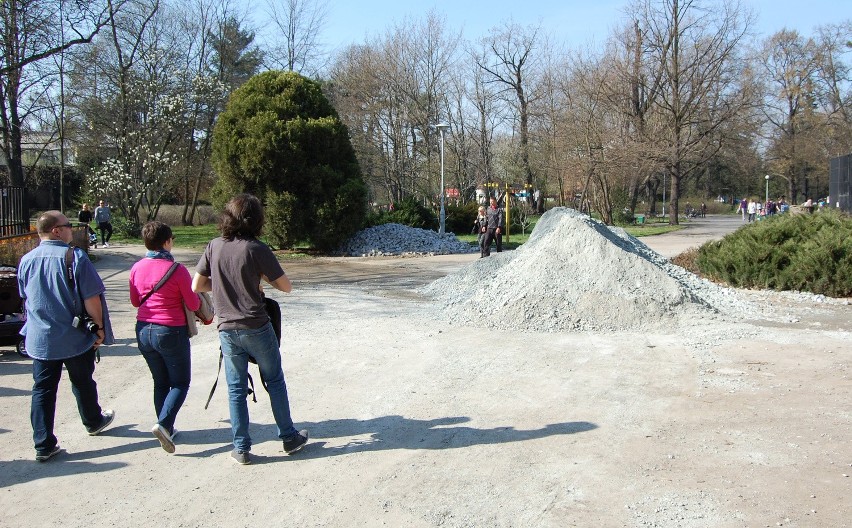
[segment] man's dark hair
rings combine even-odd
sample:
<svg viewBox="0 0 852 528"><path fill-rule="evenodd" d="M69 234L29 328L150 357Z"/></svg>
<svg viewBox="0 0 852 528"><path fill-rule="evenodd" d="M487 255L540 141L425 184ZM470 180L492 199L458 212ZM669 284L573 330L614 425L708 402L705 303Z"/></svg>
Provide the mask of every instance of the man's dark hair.
<svg viewBox="0 0 852 528"><path fill-rule="evenodd" d="M166 241L172 238L172 231L170 226L159 221L149 221L142 227L142 236L146 248L153 251L162 250Z"/></svg>
<svg viewBox="0 0 852 528"><path fill-rule="evenodd" d="M47 211L41 214L37 220L36 225L37 232L40 234L45 234L49 232L60 223L60 218L61 212L56 210L50 210L52 211Z"/></svg>
<svg viewBox="0 0 852 528"><path fill-rule="evenodd" d="M256 196L249 194L239 194L230 200L225 207L219 225L223 238L231 240L237 237L244 238L256 238L261 234L265 219L262 204Z"/></svg>

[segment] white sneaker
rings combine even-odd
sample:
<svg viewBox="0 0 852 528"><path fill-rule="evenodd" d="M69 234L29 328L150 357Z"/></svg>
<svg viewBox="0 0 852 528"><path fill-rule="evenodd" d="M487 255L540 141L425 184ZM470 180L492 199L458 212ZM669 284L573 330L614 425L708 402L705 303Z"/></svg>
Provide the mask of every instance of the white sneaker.
<svg viewBox="0 0 852 528"><path fill-rule="evenodd" d="M107 242L106 241L103 245L103 247L108 248L110 247L110 244Z"/></svg>
<svg viewBox="0 0 852 528"><path fill-rule="evenodd" d="M155 424L151 430L152 434L158 439L162 447L166 452L171 453L175 453L175 445L171 435L170 435L166 429L159 424Z"/></svg>

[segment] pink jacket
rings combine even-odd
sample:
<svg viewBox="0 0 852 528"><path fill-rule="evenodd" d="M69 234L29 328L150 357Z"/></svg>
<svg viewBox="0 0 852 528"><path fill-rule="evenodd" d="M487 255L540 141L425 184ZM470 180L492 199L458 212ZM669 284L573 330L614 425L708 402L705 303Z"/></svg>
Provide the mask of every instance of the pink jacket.
<svg viewBox="0 0 852 528"><path fill-rule="evenodd" d="M144 258L131 267L129 280L130 298L132 306L138 307L137 320L168 326L182 326L187 323L184 308L184 302L190 310L197 310L200 306L200 298L191 290L191 276L185 266L179 265L173 274L165 284L145 301L144 305L140 306L140 300L160 281L172 264L171 260Z"/></svg>

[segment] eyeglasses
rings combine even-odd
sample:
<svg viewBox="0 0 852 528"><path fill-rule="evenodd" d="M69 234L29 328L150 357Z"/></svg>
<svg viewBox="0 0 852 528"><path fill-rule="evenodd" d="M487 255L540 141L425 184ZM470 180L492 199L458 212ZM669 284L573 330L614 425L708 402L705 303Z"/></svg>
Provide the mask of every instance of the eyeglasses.
<svg viewBox="0 0 852 528"><path fill-rule="evenodd" d="M74 226L70 223L65 223L67 224L60 224L55 226L55 228L60 228L64 227L68 228L72 228Z"/></svg>

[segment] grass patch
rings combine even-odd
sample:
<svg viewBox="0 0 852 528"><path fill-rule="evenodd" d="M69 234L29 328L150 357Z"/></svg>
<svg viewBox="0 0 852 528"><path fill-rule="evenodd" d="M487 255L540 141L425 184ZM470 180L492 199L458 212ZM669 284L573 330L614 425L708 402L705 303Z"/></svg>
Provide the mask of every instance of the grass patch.
<svg viewBox="0 0 852 528"><path fill-rule="evenodd" d="M650 225L628 226L624 227L625 231L632 236L639 238L645 236L650 236L663 234L680 230L687 226L683 225L677 225L673 226L668 224L652 224Z"/></svg>

